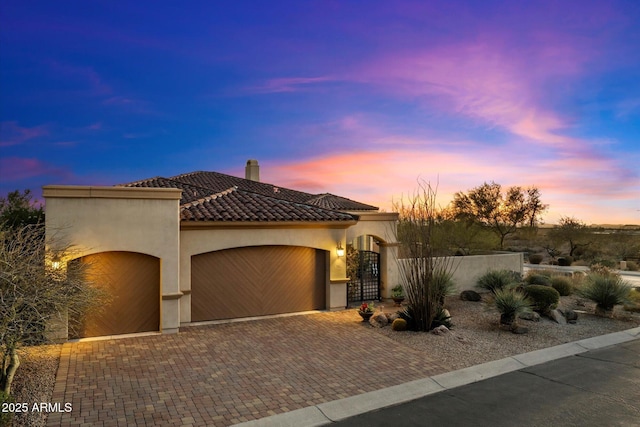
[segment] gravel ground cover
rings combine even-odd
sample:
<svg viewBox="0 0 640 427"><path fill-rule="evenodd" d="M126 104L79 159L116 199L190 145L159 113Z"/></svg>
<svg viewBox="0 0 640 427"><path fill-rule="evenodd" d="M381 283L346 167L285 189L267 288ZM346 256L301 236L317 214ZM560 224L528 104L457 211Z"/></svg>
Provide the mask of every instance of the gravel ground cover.
<svg viewBox="0 0 640 427"><path fill-rule="evenodd" d="M445 365L448 371L455 370L515 355L592 337L633 328L640 326L640 313L627 312L620 307L616 307L613 318L604 318L593 315L595 304L573 296L561 297L560 306L566 308L578 311L578 323L561 325L543 316L539 322L519 320L519 324L528 328L528 333L521 335L515 334L499 326L499 314L490 307L483 298L482 302L462 301L456 297L448 298L445 305L450 312L454 326L447 335L439 335L407 331L397 332L388 327L382 328L372 328L372 330L410 348L427 352L441 365ZM392 309L385 307L385 312Z"/></svg>
<svg viewBox="0 0 640 427"><path fill-rule="evenodd" d="M379 342L385 342L385 353L397 360L398 369L402 369L402 352L424 352L442 368L441 373L543 348L640 326L640 313L627 312L616 306L613 318L595 317L593 304L573 296L561 297L561 306L580 311L577 324L560 325L544 317L538 322L520 321L521 325L529 328L529 333L522 335L517 335L499 327L499 314L491 309L486 302L464 302L455 297L447 298L446 305L452 316L454 327L448 334L439 336L430 333L404 332L392 331L390 327L376 328L362 322L355 309L320 314L331 318L332 322L348 324L350 328L362 328L370 333L369 348L376 349L376 337L381 335L389 339L380 339ZM14 383L13 394L17 402L50 402L59 361L61 345L21 348L21 365ZM46 424L46 415L31 412L28 416L18 414L14 420L14 426L42 426ZM397 310L390 301L382 304L386 313ZM372 357L379 357L379 352L371 351ZM395 348L388 348L390 342L396 344Z"/></svg>
<svg viewBox="0 0 640 427"><path fill-rule="evenodd" d="M62 345L43 345L45 346L27 347L19 349L20 365L12 386L12 394L16 402L27 402L31 405L35 403L44 403L51 402ZM13 426L46 426L46 413L31 411L25 413L16 413L13 422Z"/></svg>

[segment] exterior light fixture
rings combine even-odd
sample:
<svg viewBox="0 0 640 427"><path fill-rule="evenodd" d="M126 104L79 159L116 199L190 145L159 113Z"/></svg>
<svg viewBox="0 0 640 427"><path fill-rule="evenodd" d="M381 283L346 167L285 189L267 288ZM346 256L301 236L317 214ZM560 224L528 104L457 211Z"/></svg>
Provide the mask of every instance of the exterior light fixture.
<svg viewBox="0 0 640 427"><path fill-rule="evenodd" d="M341 242L338 242L337 249L336 247L336 252L338 257L343 257L345 253L345 251L343 247L342 249Z"/></svg>
<svg viewBox="0 0 640 427"><path fill-rule="evenodd" d="M61 261L60 260L57 256L52 259L51 264L53 269L56 270L60 269L61 265Z"/></svg>

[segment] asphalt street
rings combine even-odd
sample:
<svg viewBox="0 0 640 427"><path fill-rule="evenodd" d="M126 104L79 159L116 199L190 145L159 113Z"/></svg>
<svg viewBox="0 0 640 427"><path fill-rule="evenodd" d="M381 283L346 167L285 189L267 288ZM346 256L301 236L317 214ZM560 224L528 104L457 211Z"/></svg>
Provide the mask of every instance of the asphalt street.
<svg viewBox="0 0 640 427"><path fill-rule="evenodd" d="M428 396L400 405L367 413L331 424L337 426L551 426L640 426L640 340L636 340L571 356L523 369Z"/></svg>

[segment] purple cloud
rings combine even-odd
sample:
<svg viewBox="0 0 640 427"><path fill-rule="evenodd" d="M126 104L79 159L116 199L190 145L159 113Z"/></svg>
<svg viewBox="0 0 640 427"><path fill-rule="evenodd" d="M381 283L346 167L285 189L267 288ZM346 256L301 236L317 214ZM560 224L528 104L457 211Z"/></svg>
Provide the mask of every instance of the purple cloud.
<svg viewBox="0 0 640 427"><path fill-rule="evenodd" d="M50 131L46 125L41 125L33 127L22 127L15 121L5 121L0 123L0 146L5 147L21 144L32 139L48 135Z"/></svg>

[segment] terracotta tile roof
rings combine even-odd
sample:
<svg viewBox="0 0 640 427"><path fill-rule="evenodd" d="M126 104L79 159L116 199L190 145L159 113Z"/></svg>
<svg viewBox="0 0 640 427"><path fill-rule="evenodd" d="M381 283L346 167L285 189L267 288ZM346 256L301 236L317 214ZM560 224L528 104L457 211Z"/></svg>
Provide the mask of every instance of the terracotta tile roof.
<svg viewBox="0 0 640 427"><path fill-rule="evenodd" d="M181 204L187 203L207 196L211 194L213 190L195 186L189 184L161 177L155 177L148 179L125 184L119 185L126 187L164 188L178 188L183 190L181 198Z"/></svg>
<svg viewBox="0 0 640 427"><path fill-rule="evenodd" d="M219 192L234 186L241 190L248 191L276 198L301 203L305 203L316 195L289 189L266 183L254 181L215 172L207 172L199 171L180 175L172 177L170 179L188 184L207 188Z"/></svg>
<svg viewBox="0 0 640 427"><path fill-rule="evenodd" d="M181 219L187 221L227 221L231 222L296 221L353 221L355 217L346 213L320 208L310 205L302 204L241 190L235 187L226 190L186 204L181 205Z"/></svg>
<svg viewBox="0 0 640 427"><path fill-rule="evenodd" d="M343 197L334 195L329 193L324 193L306 201L306 203L309 204L327 209L354 211L362 211L377 210L377 207L359 202Z"/></svg>
<svg viewBox="0 0 640 427"><path fill-rule="evenodd" d="M178 188L183 190L181 201L181 219L185 221L339 221L350 221L358 218L343 211L358 211L377 210L376 207L331 194L314 195L269 184L245 179L215 172L207 172L199 171L175 176L170 178L156 177L120 185L128 187Z"/></svg>

